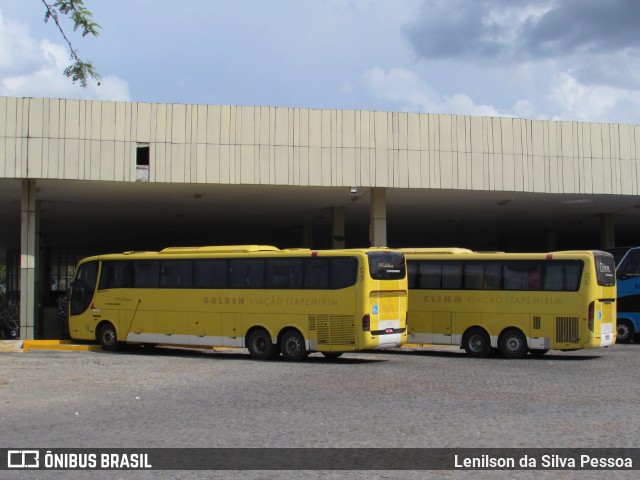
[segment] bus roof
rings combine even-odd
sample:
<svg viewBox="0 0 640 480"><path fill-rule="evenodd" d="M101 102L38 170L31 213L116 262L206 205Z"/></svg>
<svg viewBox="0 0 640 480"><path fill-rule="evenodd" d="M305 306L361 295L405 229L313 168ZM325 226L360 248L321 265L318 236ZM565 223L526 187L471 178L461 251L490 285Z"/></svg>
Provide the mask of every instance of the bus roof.
<svg viewBox="0 0 640 480"><path fill-rule="evenodd" d="M190 247L168 247L157 253L164 254L187 254L210 253L246 253L253 252L276 251L281 251L277 247L266 245L231 245L227 246L212 246Z"/></svg>
<svg viewBox="0 0 640 480"><path fill-rule="evenodd" d="M474 253L473 251L465 248L453 247L432 247L426 248L415 247L411 248L401 248L397 249L397 250L406 254L408 253L425 254L463 254Z"/></svg>

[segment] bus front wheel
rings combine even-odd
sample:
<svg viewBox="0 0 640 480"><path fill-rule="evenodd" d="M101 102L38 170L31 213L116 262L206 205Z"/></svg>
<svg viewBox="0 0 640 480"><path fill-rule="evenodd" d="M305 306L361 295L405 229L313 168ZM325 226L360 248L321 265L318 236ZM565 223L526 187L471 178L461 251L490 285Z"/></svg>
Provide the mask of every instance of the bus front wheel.
<svg viewBox="0 0 640 480"><path fill-rule="evenodd" d="M476 357L486 357L490 355L492 351L490 339L486 331L480 328L472 328L464 334L463 343L463 347L468 355Z"/></svg>
<svg viewBox="0 0 640 480"><path fill-rule="evenodd" d="M501 354L507 358L522 358L527 354L528 350L527 342L525 337L521 331L513 328L507 330L501 334L498 343Z"/></svg>
<svg viewBox="0 0 640 480"><path fill-rule="evenodd" d="M336 359L342 356L343 354L343 352L322 352L322 354L325 358L330 359Z"/></svg>
<svg viewBox="0 0 640 480"><path fill-rule="evenodd" d="M271 337L267 331L261 328L259 328L251 332L248 338L248 349L251 357L260 360L266 360L274 358L276 350L271 340Z"/></svg>
<svg viewBox="0 0 640 480"><path fill-rule="evenodd" d="M288 361L302 361L308 354L305 344L304 338L300 332L296 330L287 330L283 335L280 342L280 347L283 358Z"/></svg>
<svg viewBox="0 0 640 480"><path fill-rule="evenodd" d="M98 332L98 340L100 344L105 350L114 351L118 349L119 345L117 338L117 334L114 326L110 323L105 323L100 326Z"/></svg>
<svg viewBox="0 0 640 480"><path fill-rule="evenodd" d="M618 320L617 325L617 342L622 344L626 343L630 343L633 338L635 334L633 326L627 319L621 319L623 320Z"/></svg>

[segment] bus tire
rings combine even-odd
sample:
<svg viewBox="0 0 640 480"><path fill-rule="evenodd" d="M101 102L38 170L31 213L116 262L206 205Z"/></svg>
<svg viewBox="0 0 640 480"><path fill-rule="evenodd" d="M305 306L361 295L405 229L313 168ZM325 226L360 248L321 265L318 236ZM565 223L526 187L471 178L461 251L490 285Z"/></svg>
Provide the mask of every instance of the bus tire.
<svg viewBox="0 0 640 480"><path fill-rule="evenodd" d="M304 337L298 330L292 329L288 329L282 336L280 342L280 350L285 361L300 361L306 358L308 354L306 349Z"/></svg>
<svg viewBox="0 0 640 480"><path fill-rule="evenodd" d="M549 352L549 349L529 349L529 353L535 356L540 356L544 355Z"/></svg>
<svg viewBox="0 0 640 480"><path fill-rule="evenodd" d="M324 357L328 359L336 359L342 356L343 354L343 352L321 352Z"/></svg>
<svg viewBox="0 0 640 480"><path fill-rule="evenodd" d="M524 358L528 352L528 348L526 338L521 331L515 328L511 328L506 330L500 335L498 343L500 353L506 358L516 359L517 358Z"/></svg>
<svg viewBox="0 0 640 480"><path fill-rule="evenodd" d="M463 348L469 356L478 357L488 357L492 352L491 342L488 333L483 329L475 326L466 332L463 337Z"/></svg>
<svg viewBox="0 0 640 480"><path fill-rule="evenodd" d="M267 331L261 328L259 328L254 330L248 335L247 346L251 357L260 360L268 360L274 358L276 350L271 340L271 337Z"/></svg>
<svg viewBox="0 0 640 480"><path fill-rule="evenodd" d="M625 344L631 342L635 335L634 327L630 321L625 319L617 320L617 343Z"/></svg>
<svg viewBox="0 0 640 480"><path fill-rule="evenodd" d="M98 341L104 350L115 351L119 349L119 343L117 338L117 334L114 326L110 322L105 322L99 327L98 332Z"/></svg>

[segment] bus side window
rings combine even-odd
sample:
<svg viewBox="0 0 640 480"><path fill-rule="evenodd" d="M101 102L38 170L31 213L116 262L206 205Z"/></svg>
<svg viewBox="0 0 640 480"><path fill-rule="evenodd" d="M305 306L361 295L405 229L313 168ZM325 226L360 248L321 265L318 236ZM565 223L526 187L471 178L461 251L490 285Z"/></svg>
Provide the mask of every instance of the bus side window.
<svg viewBox="0 0 640 480"><path fill-rule="evenodd" d="M305 259L304 264L304 289L327 289L329 286L329 264L328 259L320 258L316 258L312 259Z"/></svg>
<svg viewBox="0 0 640 480"><path fill-rule="evenodd" d="M168 260L166 261L162 261L160 267L160 288L191 288L192 278L192 262L189 260Z"/></svg>
<svg viewBox="0 0 640 480"><path fill-rule="evenodd" d="M443 264L442 273L442 289L462 289L462 281L463 277L462 272L462 262L447 262Z"/></svg>
<svg viewBox="0 0 640 480"><path fill-rule="evenodd" d="M247 289L263 288L264 284L264 260L245 260L236 259L230 261L230 288Z"/></svg>
<svg viewBox="0 0 640 480"><path fill-rule="evenodd" d="M228 268L227 260L221 260L195 259L193 267L193 287L202 289L205 288L211 289L220 288L227 288Z"/></svg>
<svg viewBox="0 0 640 480"><path fill-rule="evenodd" d="M159 284L159 261L151 260L137 260L133 262L133 284L134 288L158 288Z"/></svg>
<svg viewBox="0 0 640 480"><path fill-rule="evenodd" d="M417 279L418 262L414 261L407 261L408 287L409 289L416 288Z"/></svg>
<svg viewBox="0 0 640 480"><path fill-rule="evenodd" d="M102 264L98 290L118 288L131 288L131 262L127 261L104 261Z"/></svg>
<svg viewBox="0 0 640 480"><path fill-rule="evenodd" d="M424 289L438 289L442 288L442 272L443 268L440 263L432 262L420 262L419 267L419 288Z"/></svg>
<svg viewBox="0 0 640 480"><path fill-rule="evenodd" d="M337 289L345 288L355 284L357 279L357 262L355 258L346 257L342 258L332 258L330 262L330 288Z"/></svg>
<svg viewBox="0 0 640 480"><path fill-rule="evenodd" d="M302 259L271 259L266 261L266 288L283 289L298 289L302 288L303 266Z"/></svg>
<svg viewBox="0 0 640 480"><path fill-rule="evenodd" d="M628 258L625 262L621 267L620 271L618 272L619 276L629 276L640 275L640 251L633 251L628 254Z"/></svg>

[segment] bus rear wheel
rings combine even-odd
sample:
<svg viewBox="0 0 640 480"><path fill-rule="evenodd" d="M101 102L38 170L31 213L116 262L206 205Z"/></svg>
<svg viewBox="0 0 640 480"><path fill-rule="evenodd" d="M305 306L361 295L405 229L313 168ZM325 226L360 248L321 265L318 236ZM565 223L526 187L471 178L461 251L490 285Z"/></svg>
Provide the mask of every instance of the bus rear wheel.
<svg viewBox="0 0 640 480"><path fill-rule="evenodd" d="M492 351L490 339L488 334L484 329L475 327L466 332L463 338L463 347L468 355L476 357L486 357L490 355Z"/></svg>
<svg viewBox="0 0 640 480"><path fill-rule="evenodd" d="M631 342L635 335L633 326L630 321L625 319L621 319L623 320L618 320L617 325L617 343L623 344Z"/></svg>
<svg viewBox="0 0 640 480"><path fill-rule="evenodd" d="M101 325L98 331L98 340L100 344L105 350L114 351L118 350L119 344L117 338L117 334L114 326L110 323L105 323Z"/></svg>
<svg viewBox="0 0 640 480"><path fill-rule="evenodd" d="M251 357L260 360L266 360L274 358L276 350L271 340L271 337L267 331L261 328L251 331L248 340L248 349Z"/></svg>
<svg viewBox="0 0 640 480"><path fill-rule="evenodd" d="M283 358L288 361L300 361L306 358L308 354L305 344L304 338L300 332L296 330L287 330L282 336L280 343L280 347Z"/></svg>
<svg viewBox="0 0 640 480"><path fill-rule="evenodd" d="M343 354L343 352L322 352L322 354L325 358L330 359L336 359L342 356Z"/></svg>
<svg viewBox="0 0 640 480"><path fill-rule="evenodd" d="M503 332L500 336L498 344L499 345L499 349L502 355L507 358L521 358L525 357L528 351L527 340L520 330L512 328Z"/></svg>

